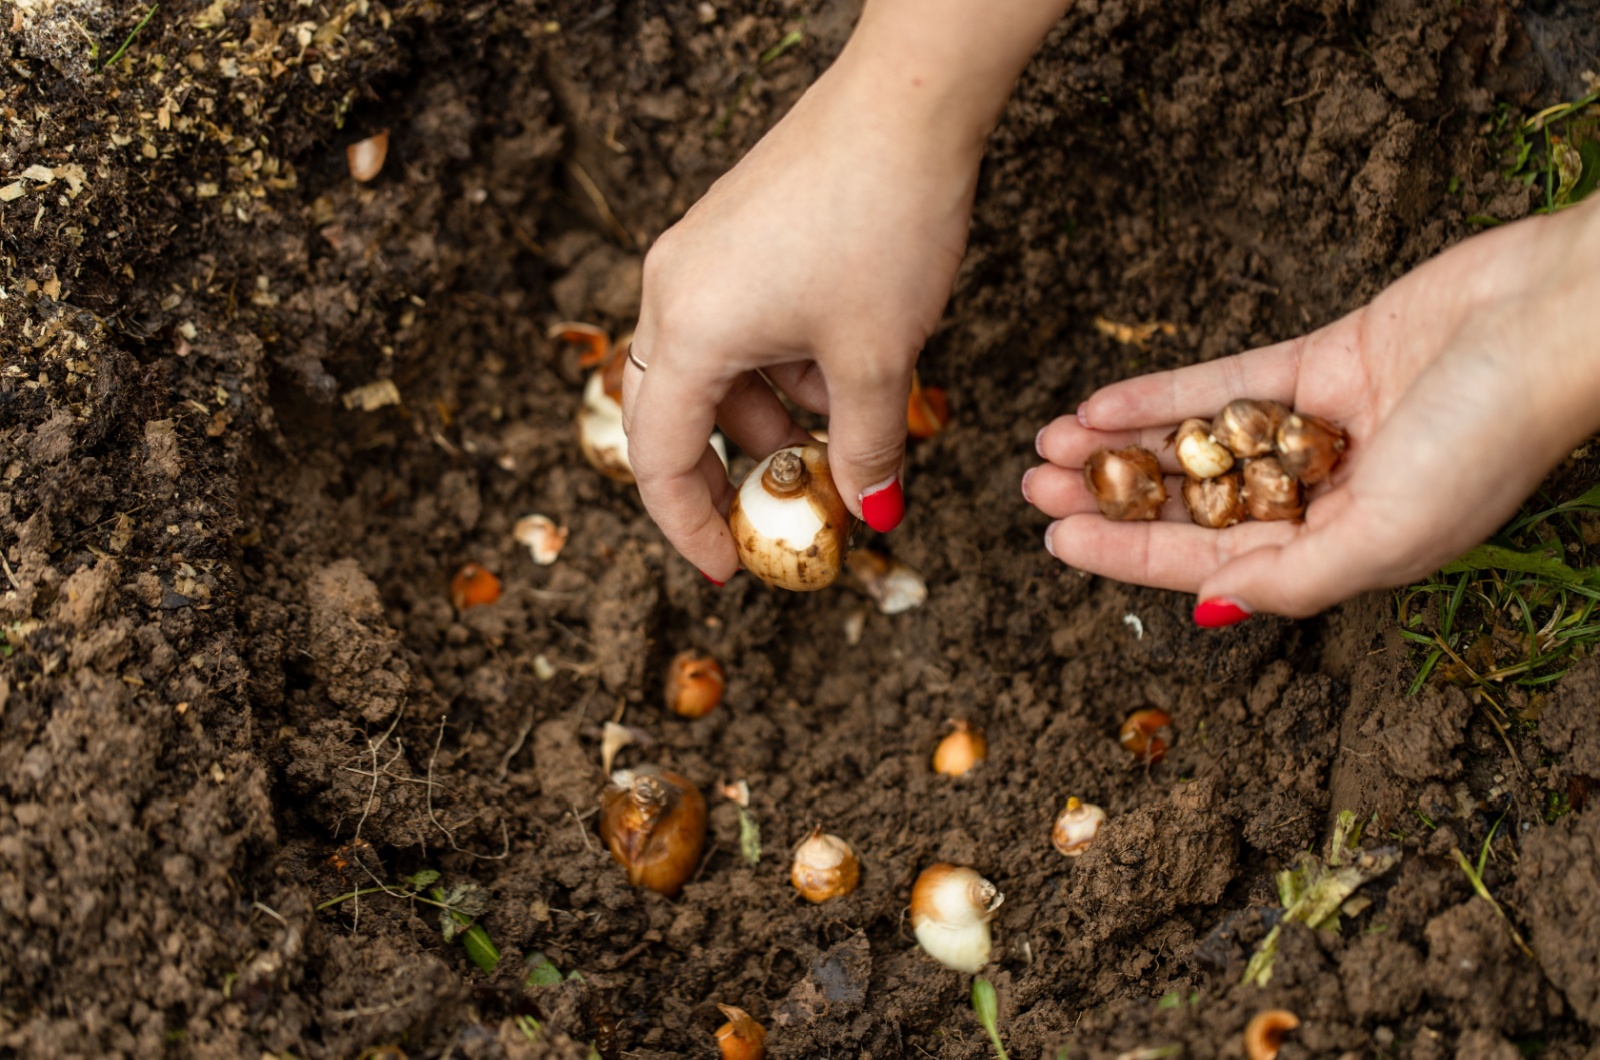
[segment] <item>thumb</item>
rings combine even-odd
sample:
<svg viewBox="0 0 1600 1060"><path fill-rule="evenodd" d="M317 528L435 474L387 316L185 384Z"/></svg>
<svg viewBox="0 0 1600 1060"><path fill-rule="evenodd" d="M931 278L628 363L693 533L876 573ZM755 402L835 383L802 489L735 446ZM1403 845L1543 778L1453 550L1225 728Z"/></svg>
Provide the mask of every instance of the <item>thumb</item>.
<svg viewBox="0 0 1600 1060"><path fill-rule="evenodd" d="M829 463L837 486L847 506L877 532L887 532L900 525L905 508L901 477L907 429L907 405L910 389L910 366L902 374L857 374L829 384Z"/></svg>
<svg viewBox="0 0 1600 1060"><path fill-rule="evenodd" d="M1292 617L1307 617L1368 590L1404 581L1410 573L1404 543L1378 530L1355 513L1356 505L1344 504L1339 516L1305 529L1287 543L1260 546L1242 554L1212 572L1201 584L1193 620L1203 627L1231 625L1258 611ZM1318 500L1324 504L1346 500L1335 493Z"/></svg>

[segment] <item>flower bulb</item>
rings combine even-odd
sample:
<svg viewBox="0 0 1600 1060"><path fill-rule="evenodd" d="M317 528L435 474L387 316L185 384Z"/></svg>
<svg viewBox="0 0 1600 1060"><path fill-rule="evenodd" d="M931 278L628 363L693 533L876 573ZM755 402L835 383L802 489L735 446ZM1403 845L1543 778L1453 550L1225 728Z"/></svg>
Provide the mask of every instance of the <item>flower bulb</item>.
<svg viewBox="0 0 1600 1060"><path fill-rule="evenodd" d="M600 833L614 857L626 869L631 884L652 889L670 897L677 894L698 865L705 841L707 813L703 796L685 777L655 765L617 771L602 796Z"/></svg>
<svg viewBox="0 0 1600 1060"><path fill-rule="evenodd" d="M1231 451L1211 436L1210 426L1205 420L1189 419L1183 422L1172 436L1177 461L1187 474L1198 479L1210 479L1228 472L1235 460Z"/></svg>
<svg viewBox="0 0 1600 1060"><path fill-rule="evenodd" d="M836 836L825 833L819 825L795 850L791 868L791 882L804 898L815 904L850 894L856 889L859 879L859 860L847 842Z"/></svg>
<svg viewBox="0 0 1600 1060"><path fill-rule="evenodd" d="M1056 850L1066 857L1077 857L1084 853L1095 839L1106 818L1106 812L1097 805L1083 803L1075 797L1071 797L1053 824L1051 839Z"/></svg>
<svg viewBox="0 0 1600 1060"><path fill-rule="evenodd" d="M935 750L932 761L935 772L948 776L961 777L987 758L987 741L982 729L965 720L952 720L952 731L942 738Z"/></svg>
<svg viewBox="0 0 1600 1060"><path fill-rule="evenodd" d="M738 489L727 518L742 565L770 585L798 591L820 590L833 582L840 572L852 520L828 469L826 447L821 442L778 450L755 467Z"/></svg>
<svg viewBox="0 0 1600 1060"><path fill-rule="evenodd" d="M1210 434L1215 440L1228 448L1236 457L1245 458L1261 456L1272 452L1276 444L1277 431L1288 410L1278 402L1249 399L1238 399L1229 403L1213 420Z"/></svg>
<svg viewBox="0 0 1600 1060"><path fill-rule="evenodd" d="M1243 496L1243 477L1237 471L1210 478L1203 479L1187 476L1183 489L1183 499L1193 521L1200 526L1219 529L1234 525L1245 518L1246 512Z"/></svg>
<svg viewBox="0 0 1600 1060"><path fill-rule="evenodd" d="M1294 413L1284 419L1277 432L1276 439L1278 459L1284 470L1305 485L1312 485L1326 480L1340 461L1348 444L1346 433L1337 426L1316 416Z"/></svg>
<svg viewBox="0 0 1600 1060"><path fill-rule="evenodd" d="M1135 446L1120 449L1100 449L1091 454L1084 467L1084 477L1087 488L1105 517L1118 521L1156 520L1167 495L1158 459L1151 451Z"/></svg>
<svg viewBox="0 0 1600 1060"><path fill-rule="evenodd" d="M992 883L970 868L939 863L923 871L914 885L911 902L911 921L917 941L928 954L945 966L960 972L976 973L988 963L992 946L990 923L1004 899Z"/></svg>
<svg viewBox="0 0 1600 1060"><path fill-rule="evenodd" d="M1303 516L1305 507L1300 483L1285 470L1276 457L1262 457L1248 462L1243 471L1243 496L1248 513L1253 518L1264 521L1277 520L1300 520Z"/></svg>

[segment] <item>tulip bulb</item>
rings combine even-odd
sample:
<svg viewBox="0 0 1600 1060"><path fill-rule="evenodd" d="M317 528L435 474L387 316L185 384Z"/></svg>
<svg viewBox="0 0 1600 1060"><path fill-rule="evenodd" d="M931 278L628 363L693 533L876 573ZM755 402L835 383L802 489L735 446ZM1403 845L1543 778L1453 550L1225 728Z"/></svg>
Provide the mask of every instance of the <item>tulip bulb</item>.
<svg viewBox="0 0 1600 1060"><path fill-rule="evenodd" d="M586 383L578 418L579 439L583 453L592 466L608 477L623 483L634 483L634 476L628 454L628 441L624 430L620 397L621 371L624 366L626 343L620 343L610 354L606 363L591 373Z"/></svg>
<svg viewBox="0 0 1600 1060"><path fill-rule="evenodd" d="M762 1060L765 1056L765 1029L743 1010L734 1006L718 1004L718 1008L729 1021L715 1032L722 1060Z"/></svg>
<svg viewBox="0 0 1600 1060"><path fill-rule="evenodd" d="M1168 732L1172 719L1170 714L1163 710L1151 708L1136 711L1129 715L1120 728L1119 741L1126 750L1148 764L1154 764L1164 757L1169 744L1162 734Z"/></svg>
<svg viewBox="0 0 1600 1060"><path fill-rule="evenodd" d="M716 659L709 655L690 649L676 654L669 667L665 693L667 706L674 713L687 718L700 718L714 710L722 700L725 683L724 671Z"/></svg>
<svg viewBox="0 0 1600 1060"><path fill-rule="evenodd" d="M1245 467L1243 474L1244 485L1243 494L1247 511L1252 518L1263 521L1280 520L1300 520L1303 516L1305 506L1300 483L1286 471L1276 457L1262 457L1251 461Z"/></svg>
<svg viewBox="0 0 1600 1060"><path fill-rule="evenodd" d="M987 741L982 729L965 720L952 720L952 731L945 736L936 747L932 761L935 772L949 776L958 777L963 776L987 757Z"/></svg>
<svg viewBox="0 0 1600 1060"><path fill-rule="evenodd" d="M1284 470L1305 485L1312 485L1327 480L1342 457L1348 443L1346 434L1341 428L1321 418L1307 414L1293 413L1284 419L1277 432L1276 439L1278 459Z"/></svg>
<svg viewBox="0 0 1600 1060"><path fill-rule="evenodd" d="M1084 853L1095 839L1101 826L1106 819L1106 812L1097 805L1082 803L1077 797L1070 797L1054 823L1051 837L1055 850L1067 857L1077 857Z"/></svg>
<svg viewBox="0 0 1600 1060"><path fill-rule="evenodd" d="M859 883L859 860L847 842L836 836L824 833L819 825L795 850L791 868L791 882L805 899L816 904L853 893Z"/></svg>
<svg viewBox="0 0 1600 1060"><path fill-rule="evenodd" d="M919 945L940 963L956 971L976 973L988 963L992 945L990 923L1004 899L992 883L970 868L939 863L923 871L914 885L910 912L913 929Z"/></svg>
<svg viewBox="0 0 1600 1060"><path fill-rule="evenodd" d="M1172 436L1177 461L1187 474L1197 479L1210 479L1228 472L1235 461L1231 451L1211 436L1210 426L1205 420L1189 419L1183 422Z"/></svg>
<svg viewBox="0 0 1600 1060"><path fill-rule="evenodd" d="M1135 446L1121 449L1101 449L1092 453L1084 467L1085 483L1103 515L1117 521L1156 520L1167 495L1158 460L1151 451Z"/></svg>
<svg viewBox="0 0 1600 1060"><path fill-rule="evenodd" d="M1246 510L1243 495L1243 476L1237 472L1230 472L1211 478L1187 477L1183 489L1183 499L1193 521L1203 527L1219 529L1234 525L1245 518Z"/></svg>
<svg viewBox="0 0 1600 1060"><path fill-rule="evenodd" d="M1275 447L1278 428L1289 411L1276 401L1245 399L1239 399L1229 403L1212 421L1211 437L1229 449L1236 457L1245 458L1261 456L1272 452Z"/></svg>
<svg viewBox="0 0 1600 1060"><path fill-rule="evenodd" d="M627 871L630 883L670 896L676 895L697 867L705 842L707 813L703 796L685 777L657 766L643 766L635 770L618 770L602 795L600 833L614 857Z"/></svg>
<svg viewBox="0 0 1600 1060"><path fill-rule="evenodd" d="M499 578L479 563L469 561L460 567L452 579L450 589L452 602L458 612L463 612L473 607L490 605L497 601L501 594L501 583Z"/></svg>
<svg viewBox="0 0 1600 1060"><path fill-rule="evenodd" d="M826 446L818 442L779 450L757 465L738 489L727 517L742 565L770 585L798 591L818 590L830 584L839 576L850 528L850 515L835 486L827 463Z"/></svg>
<svg viewBox="0 0 1600 1060"><path fill-rule="evenodd" d="M1283 1040L1287 1033L1300 1025L1300 1019L1293 1013L1284 1009L1271 1009L1259 1013L1250 1020L1245 1031L1245 1049L1248 1060L1275 1060L1280 1051Z"/></svg>

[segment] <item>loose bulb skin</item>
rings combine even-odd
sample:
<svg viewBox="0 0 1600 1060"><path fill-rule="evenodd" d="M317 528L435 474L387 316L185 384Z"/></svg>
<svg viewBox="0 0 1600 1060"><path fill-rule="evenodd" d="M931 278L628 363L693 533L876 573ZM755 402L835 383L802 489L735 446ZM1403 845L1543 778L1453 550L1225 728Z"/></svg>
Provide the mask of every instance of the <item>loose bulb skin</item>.
<svg viewBox="0 0 1600 1060"><path fill-rule="evenodd" d="M633 886L645 887L670 897L676 895L698 866L706 835L707 813L704 798L694 785L681 775L652 764L635 769L617 771L602 796L600 834L614 857L624 867Z"/></svg>
<svg viewBox="0 0 1600 1060"><path fill-rule="evenodd" d="M766 1032L763 1027L743 1010L734 1006L718 1004L719 1009L728 1021L715 1032L722 1060L764 1060Z"/></svg>
<svg viewBox="0 0 1600 1060"><path fill-rule="evenodd" d="M990 923L1004 899L994 885L971 868L939 863L924 870L915 883L912 894L910 913L914 934L924 951L945 966L959 972L976 973L988 963L992 946Z"/></svg>
<svg viewBox="0 0 1600 1060"><path fill-rule="evenodd" d="M1260 1012L1248 1022L1245 1032L1245 1050L1249 1060L1275 1060L1279 1053L1283 1040L1287 1033L1300 1025L1300 1019L1293 1013L1284 1009L1273 1009Z"/></svg>
<svg viewBox="0 0 1600 1060"><path fill-rule="evenodd" d="M912 387L908 399L907 429L910 437L923 440L933 437L942 431L949 419L948 401L943 389L936 387L923 388L917 375L913 373Z"/></svg>
<svg viewBox="0 0 1600 1060"><path fill-rule="evenodd" d="M1261 456L1274 452L1278 427L1289 412L1284 406L1274 401L1238 399L1229 403L1213 420L1210 435L1217 441L1229 449L1236 457L1247 458Z"/></svg>
<svg viewBox="0 0 1600 1060"><path fill-rule="evenodd" d="M853 893L859 883L859 860L847 842L839 837L825 833L818 825L808 838L796 848L791 867L791 883L808 902L818 904Z"/></svg>
<svg viewBox="0 0 1600 1060"><path fill-rule="evenodd" d="M1252 518L1263 521L1284 520L1299 520L1303 517L1305 506L1300 483L1285 470L1277 458L1268 456L1248 461L1243 472L1243 496L1247 512Z"/></svg>
<svg viewBox="0 0 1600 1060"><path fill-rule="evenodd" d="M450 589L452 602L459 613L473 607L490 605L498 600L501 594L501 583L499 578L479 563L469 561L460 567L452 579Z"/></svg>
<svg viewBox="0 0 1600 1060"><path fill-rule="evenodd" d="M1051 839L1056 851L1067 857L1081 856L1093 842L1106 818L1106 812L1099 806L1084 803L1072 796L1053 824Z"/></svg>
<svg viewBox="0 0 1600 1060"><path fill-rule="evenodd" d="M531 556L535 563L542 566L551 565L556 561L564 547L569 535L569 529L559 526L547 516L536 514L519 519L513 529L513 539L529 548Z"/></svg>
<svg viewBox="0 0 1600 1060"><path fill-rule="evenodd" d="M1240 523L1247 516L1243 493L1243 476L1235 471L1211 478L1203 479L1187 476L1183 489L1183 499L1194 523L1202 527L1220 529Z"/></svg>
<svg viewBox="0 0 1600 1060"><path fill-rule="evenodd" d="M389 139L389 130L384 130L372 136L347 146L347 163L351 177L358 182L365 183L375 179L382 170L387 154Z"/></svg>
<svg viewBox="0 0 1600 1060"><path fill-rule="evenodd" d="M1228 472L1235 462L1234 455L1228 448L1212 438L1210 424L1200 419L1188 419L1181 424L1171 437L1178 463L1189 476L1198 479L1211 479Z"/></svg>
<svg viewBox="0 0 1600 1060"><path fill-rule="evenodd" d="M987 758L987 740L981 728L964 720L952 720L952 731L942 738L935 750L932 760L933 769L940 774L955 777L962 777Z"/></svg>
<svg viewBox="0 0 1600 1060"><path fill-rule="evenodd" d="M1305 485L1313 485L1328 479L1341 459L1348 445L1347 435L1342 429L1328 421L1308 414L1292 413L1284 419L1276 434L1277 457L1284 470Z"/></svg>
<svg viewBox="0 0 1600 1060"><path fill-rule="evenodd" d="M1091 454L1084 467L1085 484L1104 516L1115 521L1144 521L1157 519L1167 494L1159 463L1154 453L1136 446L1120 449L1100 449Z"/></svg>
<svg viewBox="0 0 1600 1060"><path fill-rule="evenodd" d="M1169 729L1172 719L1170 714L1163 710L1150 708L1136 711L1129 715L1120 728L1119 741L1124 748L1146 764L1153 764L1163 759L1169 743L1161 734Z"/></svg>
<svg viewBox="0 0 1600 1060"><path fill-rule="evenodd" d="M725 674L719 662L710 655L690 649L678 653L669 665L665 694L667 707L674 713L686 718L701 718L712 712L721 703L725 685Z"/></svg>
<svg viewBox="0 0 1600 1060"><path fill-rule="evenodd" d="M742 565L767 584L796 591L814 591L832 584L840 572L851 526L851 516L836 488L828 467L826 445L817 442L779 450L760 463L745 479L735 495L727 518Z"/></svg>

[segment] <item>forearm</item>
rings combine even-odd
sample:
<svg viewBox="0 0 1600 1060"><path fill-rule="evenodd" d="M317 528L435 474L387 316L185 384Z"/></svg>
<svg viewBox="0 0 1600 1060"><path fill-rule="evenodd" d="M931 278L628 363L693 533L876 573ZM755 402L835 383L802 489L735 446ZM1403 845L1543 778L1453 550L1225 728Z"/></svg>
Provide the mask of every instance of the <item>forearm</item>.
<svg viewBox="0 0 1600 1060"><path fill-rule="evenodd" d="M1049 29L1070 5L1070 0L869 0L854 34L838 64L842 73L868 82L874 99L901 121L965 141L978 151L1000 114L1018 75Z"/></svg>

